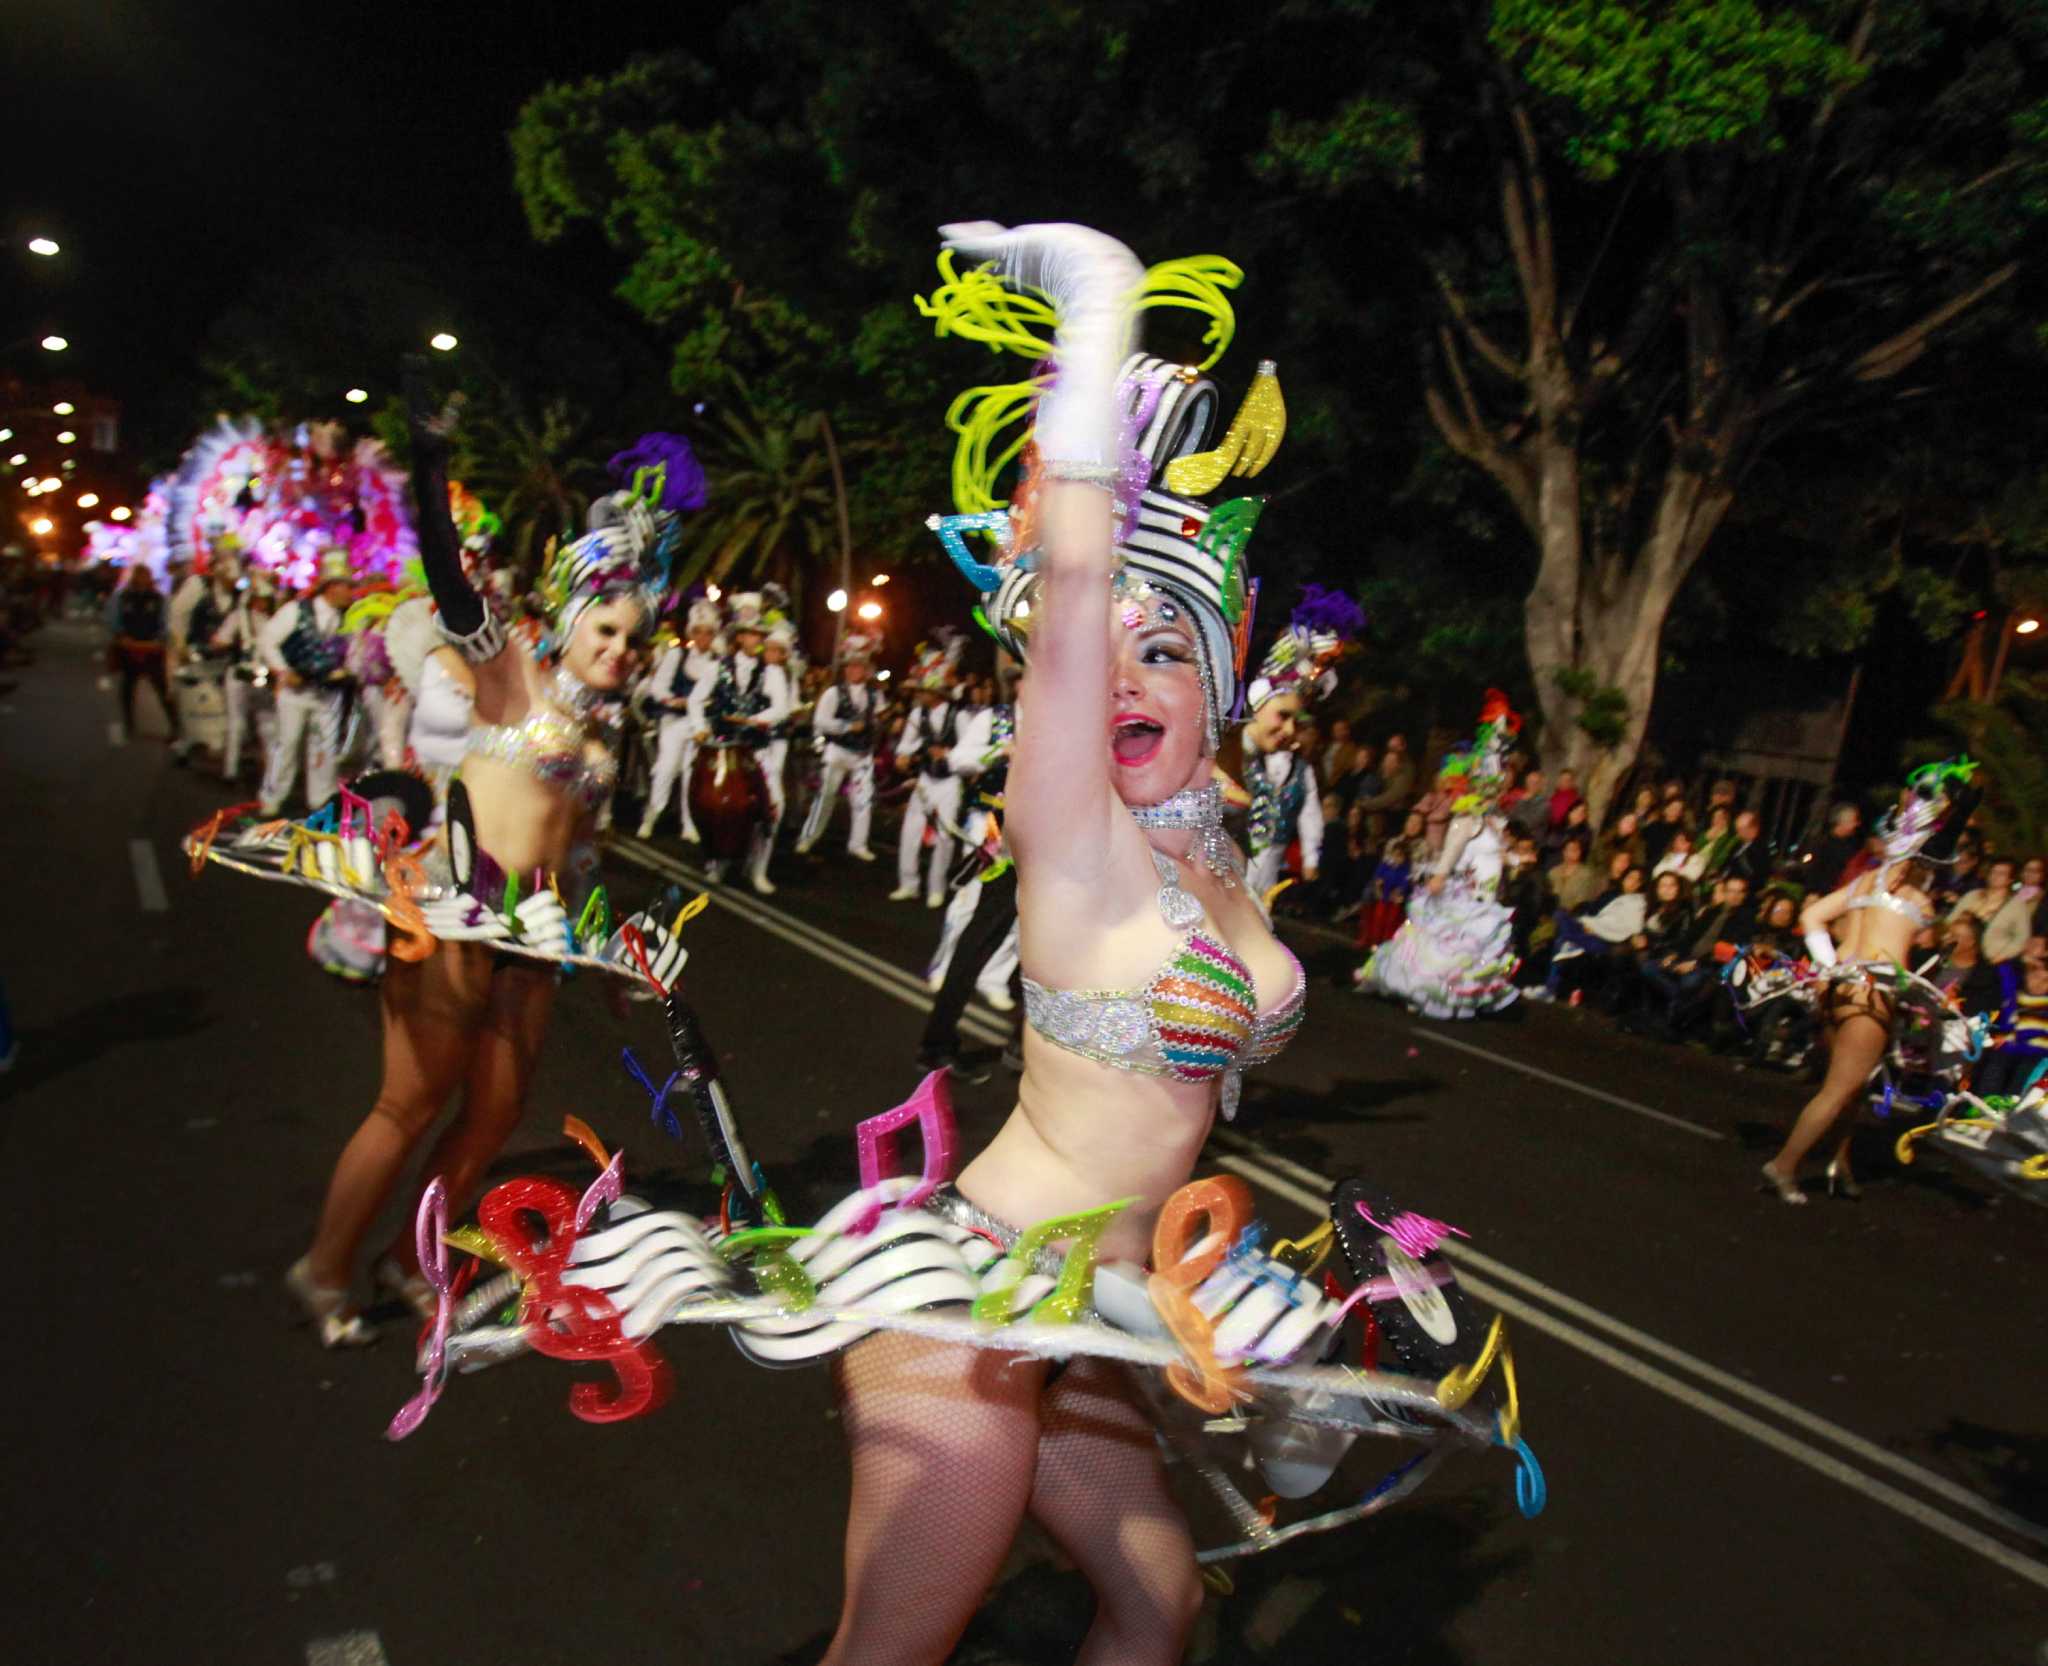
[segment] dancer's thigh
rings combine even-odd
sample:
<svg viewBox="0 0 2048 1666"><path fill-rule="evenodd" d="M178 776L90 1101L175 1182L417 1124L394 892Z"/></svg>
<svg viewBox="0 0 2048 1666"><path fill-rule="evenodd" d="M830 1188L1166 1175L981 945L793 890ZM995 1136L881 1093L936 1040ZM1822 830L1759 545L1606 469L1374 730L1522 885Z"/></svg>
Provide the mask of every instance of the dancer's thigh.
<svg viewBox="0 0 2048 1666"><path fill-rule="evenodd" d="M411 963L389 958L381 990L384 1055L378 1110L415 1134L430 1124L467 1072L486 1021L491 997L489 957L474 945L448 943L421 962Z"/></svg>

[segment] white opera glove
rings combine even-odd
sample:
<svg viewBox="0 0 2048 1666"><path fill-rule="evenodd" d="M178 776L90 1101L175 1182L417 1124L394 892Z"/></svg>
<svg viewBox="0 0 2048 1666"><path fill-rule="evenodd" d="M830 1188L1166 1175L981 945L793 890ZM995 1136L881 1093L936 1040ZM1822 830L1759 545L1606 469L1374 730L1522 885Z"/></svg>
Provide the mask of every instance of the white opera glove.
<svg viewBox="0 0 2048 1666"><path fill-rule="evenodd" d="M1837 951L1830 932L1823 926L1817 926L1807 930L1803 935L1809 958L1814 965L1821 967L1831 967L1837 964Z"/></svg>
<svg viewBox="0 0 2048 1666"><path fill-rule="evenodd" d="M1056 381L1039 404L1034 437L1046 461L1108 471L1110 480L1120 464L1122 415L1116 392L1119 372L1131 349L1135 322L1134 302L1145 271L1131 251L1115 238L1074 223L1044 223L1009 229L992 222L960 222L940 227L946 246L976 261L993 261L1006 280L1043 291L1057 308Z"/></svg>

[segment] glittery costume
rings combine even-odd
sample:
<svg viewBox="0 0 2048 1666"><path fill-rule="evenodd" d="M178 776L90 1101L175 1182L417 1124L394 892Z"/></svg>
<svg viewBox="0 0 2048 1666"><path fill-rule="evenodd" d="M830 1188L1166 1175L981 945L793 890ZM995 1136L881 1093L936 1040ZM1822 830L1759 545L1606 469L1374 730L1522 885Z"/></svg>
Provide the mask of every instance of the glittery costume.
<svg viewBox="0 0 2048 1666"><path fill-rule="evenodd" d="M1435 1018L1466 1018L1505 1009L1518 998L1513 978L1520 962L1512 944L1512 911L1497 900L1504 852L1496 807L1506 784L1504 754L1520 723L1498 691L1489 692L1473 744L1445 760L1438 783L1454 792L1454 818L1443 853L1431 871L1445 882L1435 892L1420 874L1407 904L1407 919L1393 938L1378 946L1354 979L1360 990L1404 1000L1416 1013Z"/></svg>

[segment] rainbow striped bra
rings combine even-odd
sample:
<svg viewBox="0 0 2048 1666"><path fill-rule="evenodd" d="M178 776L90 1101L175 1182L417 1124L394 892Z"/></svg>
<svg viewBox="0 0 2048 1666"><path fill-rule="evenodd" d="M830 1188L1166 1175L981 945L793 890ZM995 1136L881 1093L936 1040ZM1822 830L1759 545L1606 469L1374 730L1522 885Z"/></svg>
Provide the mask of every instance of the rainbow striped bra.
<svg viewBox="0 0 2048 1666"><path fill-rule="evenodd" d="M1223 1110L1226 1118L1235 1112L1241 1070L1275 1059L1299 1030L1305 1007L1305 975L1295 959L1293 988L1276 1009L1261 1015L1250 970L1228 945L1205 933L1198 917L1147 986L1125 990L1055 990L1023 978L1026 1017L1032 1027L1054 1045L1111 1067L1193 1083L1224 1077ZM1162 890L1161 907L1171 923L1186 924L1174 911L1194 900L1170 881Z"/></svg>

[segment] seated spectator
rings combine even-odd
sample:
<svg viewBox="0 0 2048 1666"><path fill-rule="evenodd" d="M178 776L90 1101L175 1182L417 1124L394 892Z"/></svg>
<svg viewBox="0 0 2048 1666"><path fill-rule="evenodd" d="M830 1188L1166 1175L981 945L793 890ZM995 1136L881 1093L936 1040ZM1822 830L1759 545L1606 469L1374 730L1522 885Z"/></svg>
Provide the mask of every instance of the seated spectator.
<svg viewBox="0 0 2048 1666"><path fill-rule="evenodd" d="M2009 1005L2001 1011L1989 1038L1990 1045L1972 1073L1971 1089L1981 1098L2019 1096L2048 1059L2048 960L2036 958L2025 961Z"/></svg>
<svg viewBox="0 0 2048 1666"><path fill-rule="evenodd" d="M1576 805L1582 805L1584 801L1579 791L1575 772L1568 768L1557 771L1556 784L1550 796L1549 822L1553 833L1566 825L1569 812Z"/></svg>
<svg viewBox="0 0 2048 1666"><path fill-rule="evenodd" d="M1950 911L1951 920L1963 915L1974 916L1983 926L1982 950L1986 958L1996 964L2016 958L2031 934L2032 909L2015 887L2016 866L2010 857L1994 856L1985 868L1984 884L1962 896Z"/></svg>
<svg viewBox="0 0 2048 1666"><path fill-rule="evenodd" d="M1836 804L1830 812L1827 834L1815 845L1811 855L1806 883L1810 890L1823 894L1838 888L1850 863L1860 855L1866 842L1860 810L1855 804L1845 801Z"/></svg>
<svg viewBox="0 0 2048 1666"><path fill-rule="evenodd" d="M1578 838L1584 852L1591 853L1594 841L1594 831L1591 825L1589 806L1581 800L1571 805L1561 826L1553 825L1544 842L1547 849L1553 852L1560 851L1568 838Z"/></svg>
<svg viewBox="0 0 2048 1666"><path fill-rule="evenodd" d="M1931 981L1954 997L1965 1015L1995 1014L2005 1001L2005 986L1997 968L1989 963L1982 951L1982 926L1974 914L1958 914L1946 922L1941 931L1941 958L1928 976Z"/></svg>
<svg viewBox="0 0 2048 1666"><path fill-rule="evenodd" d="M1608 868L1616 855L1626 855L1632 865L1647 865L1637 817L1633 811L1625 811L1615 819L1608 832L1595 842L1592 859L1596 868Z"/></svg>
<svg viewBox="0 0 2048 1666"><path fill-rule="evenodd" d="M2028 858L2021 864L2016 892L2030 911L2030 938L2048 935L2043 930L2044 910L2048 910L2048 887L2044 887L2044 878L2048 878L2048 862L2039 856Z"/></svg>
<svg viewBox="0 0 2048 1666"><path fill-rule="evenodd" d="M1667 1040L1678 1040L1691 1023L1708 1013L1720 988L1721 964L1718 952L1723 944L1731 949L1749 939L1755 921L1748 903L1748 882L1741 875L1728 875L1715 884L1707 909L1695 918L1691 941L1681 953L1667 954L1642 965L1642 980L1647 998L1645 1015L1653 1030Z"/></svg>
<svg viewBox="0 0 2048 1666"><path fill-rule="evenodd" d="M1326 788L1333 788L1353 773L1358 763L1360 750L1354 742L1350 722L1342 718L1332 718L1329 724L1328 741L1319 764L1320 779Z"/></svg>
<svg viewBox="0 0 2048 1666"><path fill-rule="evenodd" d="M1704 880L1716 879L1736 843L1733 827L1733 812L1723 806L1710 811L1695 840L1695 846L1702 858L1703 864L1700 877Z"/></svg>
<svg viewBox="0 0 2048 1666"><path fill-rule="evenodd" d="M1558 907L1572 911L1589 902L1601 888L1601 875L1586 864L1587 842L1582 834L1572 834L1564 840L1559 859L1548 871L1547 882Z"/></svg>
<svg viewBox="0 0 2048 1666"><path fill-rule="evenodd" d="M1533 836L1524 833L1515 835L1508 845L1498 900L1512 911L1513 942L1516 953L1526 965L1535 953L1537 929L1545 924L1557 906L1541 867L1539 846Z"/></svg>
<svg viewBox="0 0 2048 1666"><path fill-rule="evenodd" d="M1372 948L1396 934L1405 917L1405 904L1415 881L1416 873L1428 857L1423 815L1418 811L1409 812L1400 833L1386 840L1367 888L1356 941L1361 948Z"/></svg>
<svg viewBox="0 0 2048 1666"><path fill-rule="evenodd" d="M1652 818L1638 820L1646 856L1654 870L1658 868L1676 837L1683 835L1690 841L1690 818L1682 797L1666 797L1656 809Z"/></svg>
<svg viewBox="0 0 2048 1666"><path fill-rule="evenodd" d="M1539 767L1531 767L1520 782L1516 802L1507 809L1507 818L1512 830L1539 841L1549 829L1549 790L1545 772Z"/></svg>
<svg viewBox="0 0 2048 1666"><path fill-rule="evenodd" d="M1631 863L1621 871L1618 891L1604 895L1577 912L1559 908L1553 917L1557 937L1541 998L1554 1000L1564 993L1567 979L1573 986L1569 992L1575 996L1581 993L1592 975L1602 974L1632 939L1641 932L1647 913L1644 892L1645 870Z"/></svg>
<svg viewBox="0 0 2048 1666"><path fill-rule="evenodd" d="M1660 860L1653 865L1653 878L1669 873L1675 873L1685 880L1689 888L1698 884L1704 871L1706 854L1695 847L1692 834L1683 825L1672 829L1668 847Z"/></svg>
<svg viewBox="0 0 2048 1666"><path fill-rule="evenodd" d="M1374 819L1372 825L1375 832L1382 828L1391 812L1404 811L1413 795L1415 780L1414 766L1408 757L1404 736L1397 733L1388 737L1383 750L1379 770L1380 784L1377 791L1359 796L1354 803Z"/></svg>
<svg viewBox="0 0 2048 1666"><path fill-rule="evenodd" d="M1752 892L1758 890L1769 880L1772 870L1772 854L1763 836L1760 818L1755 811L1744 809L1734 815L1734 841L1719 871L1725 874L1739 874Z"/></svg>
<svg viewBox="0 0 2048 1666"><path fill-rule="evenodd" d="M1643 966L1683 952L1691 940L1693 914L1690 884L1677 872L1669 870L1651 877L1646 916L1642 930L1630 940L1627 975L1614 979L1615 1009L1628 1014L1641 1005L1640 971Z"/></svg>
<svg viewBox="0 0 2048 1666"><path fill-rule="evenodd" d="M1630 809L1636 818L1639 829L1647 826L1657 816L1660 799L1654 784L1641 786L1634 794Z"/></svg>

